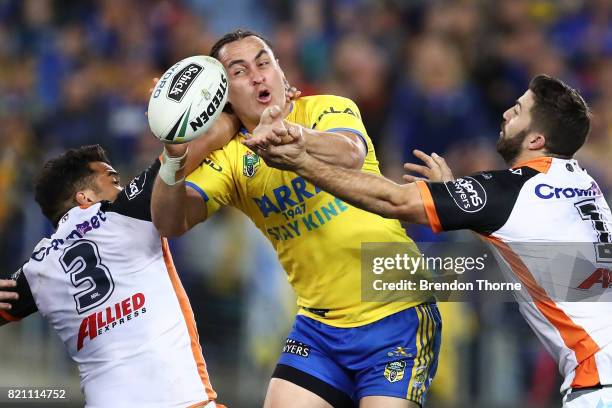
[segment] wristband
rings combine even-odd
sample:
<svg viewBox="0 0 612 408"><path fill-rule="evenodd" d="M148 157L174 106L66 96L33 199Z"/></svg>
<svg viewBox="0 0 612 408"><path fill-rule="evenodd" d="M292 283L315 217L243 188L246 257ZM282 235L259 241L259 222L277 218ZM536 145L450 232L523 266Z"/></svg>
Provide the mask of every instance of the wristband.
<svg viewBox="0 0 612 408"><path fill-rule="evenodd" d="M179 183L185 180L185 176L179 179L176 179L176 173L183 169L185 163L185 159L188 153L188 149L183 156L179 157L172 157L168 155L166 149L164 149L162 154L161 161L161 165L158 174L162 181L166 184L171 186Z"/></svg>

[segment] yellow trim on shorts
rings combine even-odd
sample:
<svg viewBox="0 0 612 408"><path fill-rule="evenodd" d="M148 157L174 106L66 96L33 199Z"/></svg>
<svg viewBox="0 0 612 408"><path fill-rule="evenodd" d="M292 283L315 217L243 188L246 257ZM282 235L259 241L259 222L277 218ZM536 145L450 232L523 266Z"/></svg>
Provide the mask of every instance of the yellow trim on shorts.
<svg viewBox="0 0 612 408"><path fill-rule="evenodd" d="M415 344L416 346L416 355L411 373L407 391L406 399L421 405L425 393L431 365L433 361L435 352L434 347L434 342L436 327L434 316L430 304L422 304L415 307L419 323ZM417 387L415 387L415 378L420 367L424 367L424 375L423 382Z"/></svg>

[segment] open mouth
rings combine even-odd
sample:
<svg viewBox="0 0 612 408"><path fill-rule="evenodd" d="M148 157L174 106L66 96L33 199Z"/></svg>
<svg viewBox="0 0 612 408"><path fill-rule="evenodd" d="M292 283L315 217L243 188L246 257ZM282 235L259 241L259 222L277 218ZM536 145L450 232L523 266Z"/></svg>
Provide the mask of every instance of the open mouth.
<svg viewBox="0 0 612 408"><path fill-rule="evenodd" d="M267 90L262 90L258 92L257 101L261 103L265 104L271 101L271 93Z"/></svg>

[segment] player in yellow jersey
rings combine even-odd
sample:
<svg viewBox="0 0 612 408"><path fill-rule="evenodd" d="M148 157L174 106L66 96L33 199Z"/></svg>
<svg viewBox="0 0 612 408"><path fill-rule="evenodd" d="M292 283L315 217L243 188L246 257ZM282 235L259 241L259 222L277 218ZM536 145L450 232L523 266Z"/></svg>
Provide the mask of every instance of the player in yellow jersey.
<svg viewBox="0 0 612 408"><path fill-rule="evenodd" d="M362 302L361 297L361 243L366 242L403 242L418 250L397 221L385 219L349 205L309 183L295 173L271 168L241 142L250 137L261 137L278 132L275 118L262 114L267 107L275 105L281 108L273 115L281 115L303 132L308 152L323 161L380 175L372 143L361 120L358 108L352 101L338 96L324 95L303 97L287 104L284 93L284 75L268 43L259 34L238 30L223 36L213 47L211 55L221 61L228 72L230 108L244 126L222 150L213 153L193 174L185 175L181 166L187 155L187 148L182 145L165 145L164 163L155 184L152 202L152 215L155 224L164 236L177 236L206 219L226 204L242 210L272 243L298 297L299 313L282 353L266 396L266 407L414 407L423 406L426 392L436 371L441 327L440 317L434 301L425 294L409 302Z"/></svg>

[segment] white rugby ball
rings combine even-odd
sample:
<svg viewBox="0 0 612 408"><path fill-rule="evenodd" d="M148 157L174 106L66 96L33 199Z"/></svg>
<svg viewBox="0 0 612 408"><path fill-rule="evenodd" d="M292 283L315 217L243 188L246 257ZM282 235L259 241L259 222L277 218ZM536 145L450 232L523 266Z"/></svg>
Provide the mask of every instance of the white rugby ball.
<svg viewBox="0 0 612 408"><path fill-rule="evenodd" d="M148 120L151 131L162 143L177 144L184 143L196 138L208 130L221 113L227 101L228 91L228 84L226 71L219 61L209 56L192 56L176 63L164 73L153 90L148 105Z"/></svg>

